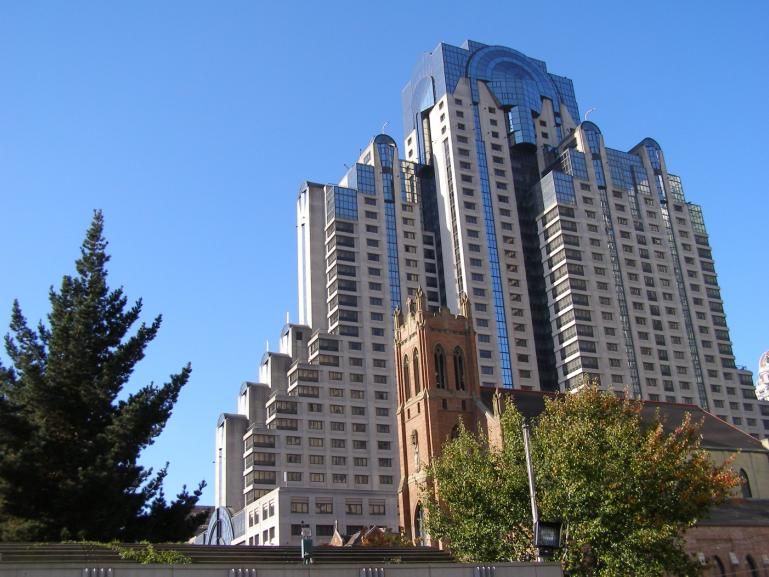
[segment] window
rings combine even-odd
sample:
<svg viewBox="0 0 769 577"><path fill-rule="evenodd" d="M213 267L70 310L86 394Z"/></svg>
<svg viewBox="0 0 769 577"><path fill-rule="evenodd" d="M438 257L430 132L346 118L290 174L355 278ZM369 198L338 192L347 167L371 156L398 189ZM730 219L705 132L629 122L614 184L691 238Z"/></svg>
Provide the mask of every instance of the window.
<svg viewBox="0 0 769 577"><path fill-rule="evenodd" d="M403 376L402 378L403 382L404 398L407 399L411 397L410 373L409 366L409 360L408 355L405 355L403 362Z"/></svg>
<svg viewBox="0 0 769 577"><path fill-rule="evenodd" d="M417 350L415 349L413 353L413 359L414 389L416 395L421 391L420 377L419 368L419 355Z"/></svg>
<svg viewBox="0 0 769 577"><path fill-rule="evenodd" d="M318 537L331 537L334 533L334 525L317 524L315 527L315 535Z"/></svg>
<svg viewBox="0 0 769 577"><path fill-rule="evenodd" d="M347 502L345 505L345 510L346 514L351 515L363 515L363 507L361 502Z"/></svg>
<svg viewBox="0 0 769 577"><path fill-rule="evenodd" d="M292 536L301 536L302 529L302 525L300 524L291 524L290 530Z"/></svg>
<svg viewBox="0 0 769 577"><path fill-rule="evenodd" d="M437 388L446 389L445 358L444 351L441 345L437 345L434 351L435 374L436 384Z"/></svg>
<svg viewBox="0 0 769 577"><path fill-rule="evenodd" d="M465 368L464 357L462 349L460 347L456 347L453 356L454 366L455 386L457 390L465 390Z"/></svg>
<svg viewBox="0 0 769 577"><path fill-rule="evenodd" d="M739 474L742 484L741 490L742 492L742 497L748 499L752 498L752 492L751 487L747 473L744 469L740 469Z"/></svg>

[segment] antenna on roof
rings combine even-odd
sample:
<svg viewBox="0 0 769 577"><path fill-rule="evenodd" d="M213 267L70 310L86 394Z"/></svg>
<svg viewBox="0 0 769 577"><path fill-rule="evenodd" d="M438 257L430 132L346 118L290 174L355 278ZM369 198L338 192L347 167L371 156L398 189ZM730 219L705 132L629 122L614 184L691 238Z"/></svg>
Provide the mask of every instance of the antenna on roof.
<svg viewBox="0 0 769 577"><path fill-rule="evenodd" d="M266 352L269 352L269 340L266 340L265 343L265 348Z"/></svg>
<svg viewBox="0 0 769 577"><path fill-rule="evenodd" d="M596 107L592 107L586 111L584 117L584 121L587 121L588 119L589 114L597 109Z"/></svg>
<svg viewBox="0 0 769 577"><path fill-rule="evenodd" d="M289 324L290 322L290 312L288 311L286 311L286 324Z"/></svg>
<svg viewBox="0 0 769 577"><path fill-rule="evenodd" d="M388 125L389 125L389 121L385 121L385 122L382 127L381 132L383 135L385 132L385 130Z"/></svg>

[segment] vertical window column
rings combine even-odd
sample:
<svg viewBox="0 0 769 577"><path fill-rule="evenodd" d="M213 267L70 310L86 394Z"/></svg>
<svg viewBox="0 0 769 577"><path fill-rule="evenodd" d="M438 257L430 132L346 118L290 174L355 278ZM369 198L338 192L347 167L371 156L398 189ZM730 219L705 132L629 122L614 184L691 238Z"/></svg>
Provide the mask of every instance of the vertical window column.
<svg viewBox="0 0 769 577"><path fill-rule="evenodd" d="M391 311L402 306L397 241L396 219L395 212L395 196L393 176L394 149L390 144L378 143L377 145L382 171L383 190L388 252L388 266L391 300Z"/></svg>
<svg viewBox="0 0 769 577"><path fill-rule="evenodd" d="M495 311L497 336L499 345L500 363L502 374L502 383L504 387L510 388L514 386L510 356L506 317L500 270L493 209L488 173L488 168L484 142L482 134L478 104L474 102L473 107L474 119L475 141L478 160L478 170L481 187L486 235Z"/></svg>

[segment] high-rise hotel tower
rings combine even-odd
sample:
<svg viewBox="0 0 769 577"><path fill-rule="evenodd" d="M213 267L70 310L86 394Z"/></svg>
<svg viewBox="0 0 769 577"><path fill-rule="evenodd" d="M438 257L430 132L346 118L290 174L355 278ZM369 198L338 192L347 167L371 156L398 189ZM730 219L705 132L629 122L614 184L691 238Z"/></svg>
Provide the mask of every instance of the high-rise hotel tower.
<svg viewBox="0 0 769 577"><path fill-rule="evenodd" d="M545 64L509 48L468 41L460 47L442 44L421 59L403 93L406 159L434 167L439 237L448 307L456 311L458 294L466 293L472 301L481 385L568 391L590 376L606 388L625 389L638 398L696 404L755 435L765 436L769 425L756 400L750 372L736 367L712 256L700 207L686 200L680 178L669 173L660 145L649 137L627 152L608 148L597 125L581 120L571 80L548 72Z"/></svg>
<svg viewBox="0 0 769 577"><path fill-rule="evenodd" d="M393 313L415 309L407 300L418 295L420 315L445 307L473 321L474 344L464 344L460 365L479 386L567 392L588 378L643 399L695 404L761 438L769 432L769 402L757 401L751 373L736 366L702 210L685 199L680 178L670 173L659 145L648 137L628 152L608 148L597 125L581 120L571 80L548 72L545 64L509 48L469 42L460 47L442 44L421 59L403 93L405 161L391 136L377 135L338 184L304 183L297 201L299 324L284 326L278 351L264 354L258 382L241 386L236 414L222 414L217 427L216 504L233 512L228 543L295 544L305 522L320 538L372 525L397 525L398 450L396 376L434 391L445 386L442 353L425 350L395 360ZM437 341L449 343L449 336L436 333ZM405 410L421 410L419 399Z"/></svg>

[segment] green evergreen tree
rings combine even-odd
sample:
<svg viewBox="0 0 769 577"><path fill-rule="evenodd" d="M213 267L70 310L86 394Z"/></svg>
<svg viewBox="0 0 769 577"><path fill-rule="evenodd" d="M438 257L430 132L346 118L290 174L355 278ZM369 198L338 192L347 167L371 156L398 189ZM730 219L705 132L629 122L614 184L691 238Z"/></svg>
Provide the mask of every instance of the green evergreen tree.
<svg viewBox="0 0 769 577"><path fill-rule="evenodd" d="M188 538L202 519L192 513L205 483L190 494L185 487L173 502L167 503L161 490L166 468L156 473L137 464L141 452L161 433L190 374L189 364L162 386L150 384L129 395L120 395L161 325L161 316L132 330L142 311L141 299L129 307L122 289L110 290L107 284L107 242L103 235L103 214L97 210L82 245L74 276L64 276L59 290L50 289L48 323L39 322L36 330L30 328L17 301L13 304L10 332L4 340L11 366L0 365L0 540L56 541L66 539L80 539L136 541L182 540Z"/></svg>

